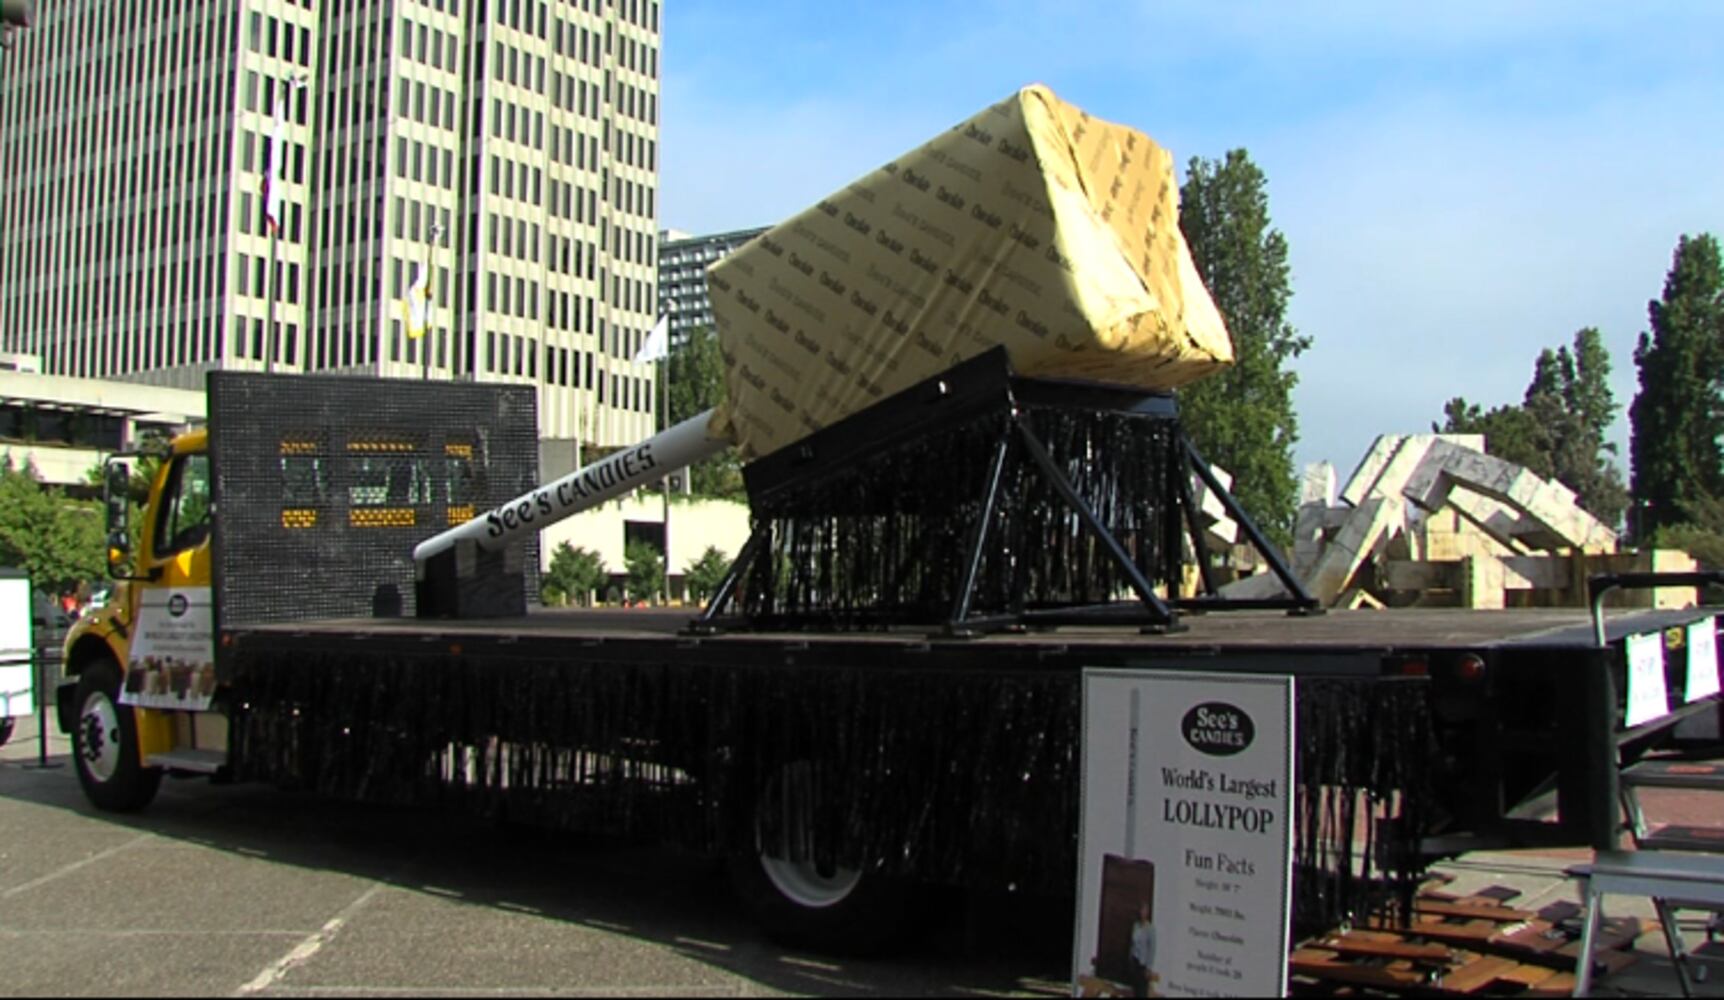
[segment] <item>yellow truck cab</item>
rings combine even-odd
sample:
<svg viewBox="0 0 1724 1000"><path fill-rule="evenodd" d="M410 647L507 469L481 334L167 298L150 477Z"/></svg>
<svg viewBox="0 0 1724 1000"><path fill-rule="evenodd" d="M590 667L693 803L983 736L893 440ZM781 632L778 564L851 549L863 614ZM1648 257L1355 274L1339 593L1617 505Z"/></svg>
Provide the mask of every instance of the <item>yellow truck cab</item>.
<svg viewBox="0 0 1724 1000"><path fill-rule="evenodd" d="M59 726L71 735L76 769L87 796L100 808L121 811L137 810L150 803L166 770L214 774L226 763L227 722L219 707L214 661L211 595L211 535L214 513L206 430L196 430L175 438L165 451L117 453L104 464L104 488L108 537L108 570L118 583L107 605L76 622L67 636L58 703ZM137 525L130 524L130 460L159 459Z"/></svg>

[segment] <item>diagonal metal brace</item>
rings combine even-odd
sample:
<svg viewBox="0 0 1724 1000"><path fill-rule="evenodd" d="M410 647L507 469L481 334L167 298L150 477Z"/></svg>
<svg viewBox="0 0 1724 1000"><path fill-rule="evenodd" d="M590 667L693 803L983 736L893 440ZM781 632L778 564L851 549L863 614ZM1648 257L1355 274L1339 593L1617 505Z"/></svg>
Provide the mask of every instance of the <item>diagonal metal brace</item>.
<svg viewBox="0 0 1724 1000"><path fill-rule="evenodd" d="M967 553L965 572L946 630L949 635L965 635L965 621L969 616L973 600L973 594L984 556L984 548L997 505L999 489L1009 450L1011 435L1009 426L1004 428L994 450L986 483L983 503L976 520Z"/></svg>
<svg viewBox="0 0 1724 1000"><path fill-rule="evenodd" d="M709 633L717 631L716 621L732 601L737 585L765 544L770 532L766 527L758 527L753 531L733 562L702 614L691 623L689 631L695 633Z"/></svg>
<svg viewBox="0 0 1724 1000"><path fill-rule="evenodd" d="M1150 611L1157 627L1174 627L1177 623L1177 613L1155 593L1152 585L1119 542L1079 495L1052 459L1044 446L1020 419L1016 425L1026 449L1056 490L1105 548L1109 556L1122 571L1139 599Z"/></svg>
<svg viewBox="0 0 1724 1000"><path fill-rule="evenodd" d="M1246 534L1291 596L1289 605L1307 611L1319 608L1319 603L1307 590L1286 564L1278 550L1267 538L1230 492L1221 485L1210 471L1207 463L1197 451L1187 435L1181 431L1181 443L1189 465L1203 481L1207 488L1221 500L1228 513Z"/></svg>

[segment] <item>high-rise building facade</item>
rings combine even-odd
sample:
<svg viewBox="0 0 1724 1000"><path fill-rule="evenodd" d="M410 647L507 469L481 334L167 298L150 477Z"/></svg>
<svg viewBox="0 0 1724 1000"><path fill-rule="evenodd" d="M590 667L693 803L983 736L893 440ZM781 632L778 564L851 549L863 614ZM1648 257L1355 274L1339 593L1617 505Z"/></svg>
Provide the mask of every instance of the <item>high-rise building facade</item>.
<svg viewBox="0 0 1724 1000"><path fill-rule="evenodd" d="M668 320L669 340L672 345L684 344L690 331L700 327L712 327L713 321L706 277L706 268L765 231L767 226L705 236L695 236L676 230L665 230L660 233L660 251L658 273L662 310Z"/></svg>
<svg viewBox="0 0 1724 1000"><path fill-rule="evenodd" d="M632 361L657 315L656 226L660 13L656 0L275 0L55 0L0 58L0 351L39 356L43 372L197 388L209 368L364 374L523 383L539 386L541 435L614 445L635 441L653 431L653 366ZM265 230L262 185L277 103L285 104L281 230L274 240ZM430 269L426 335L410 337L405 298L420 268Z"/></svg>

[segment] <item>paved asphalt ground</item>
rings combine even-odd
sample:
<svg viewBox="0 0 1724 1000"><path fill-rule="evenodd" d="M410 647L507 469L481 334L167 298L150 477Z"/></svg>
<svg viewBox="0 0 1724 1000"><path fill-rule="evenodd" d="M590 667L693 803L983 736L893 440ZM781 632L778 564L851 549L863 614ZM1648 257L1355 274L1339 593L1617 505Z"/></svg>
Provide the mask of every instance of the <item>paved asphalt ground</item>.
<svg viewBox="0 0 1724 1000"><path fill-rule="evenodd" d="M690 855L622 843L510 829L438 814L356 805L258 787L215 787L202 780L168 781L151 809L128 818L95 812L83 799L60 737L49 741L50 770L38 770L34 721L21 719L20 731L0 752L0 995L713 995L1065 995L1072 902L1014 897L943 899L931 909L928 932L903 956L887 960L836 959L784 950L761 935L734 903L721 867ZM1562 869L1588 859L1584 850L1470 854L1440 867L1456 877L1449 892L1506 884L1523 892L1512 905L1534 909L1578 894ZM1656 932L1641 938L1642 963L1600 985L1606 995L1668 996L1676 985ZM1671 798L1648 805L1686 822L1719 815L1712 802ZM1609 913L1651 916L1647 902L1616 897ZM1723 968L1703 986L1702 995L1724 996Z"/></svg>
<svg viewBox="0 0 1724 1000"><path fill-rule="evenodd" d="M214 787L202 780L168 781L151 809L129 818L97 813L84 800L60 739L50 743L52 770L31 769L37 753L34 722L22 719L19 733L0 752L0 995L541 995L1053 995L1062 993L1069 962L1070 902L1014 898L947 900L934 908L928 935L905 956L888 960L836 959L787 951L761 936L733 901L722 868L704 859L640 846L515 830L447 816L342 803L258 787Z"/></svg>

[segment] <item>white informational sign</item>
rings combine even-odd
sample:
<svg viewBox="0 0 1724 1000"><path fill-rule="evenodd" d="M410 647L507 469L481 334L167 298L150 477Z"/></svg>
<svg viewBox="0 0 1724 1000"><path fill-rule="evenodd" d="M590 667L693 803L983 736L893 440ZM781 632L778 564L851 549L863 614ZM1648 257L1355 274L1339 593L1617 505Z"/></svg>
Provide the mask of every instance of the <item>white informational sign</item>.
<svg viewBox="0 0 1724 1000"><path fill-rule="evenodd" d="M1285 994L1291 903L1294 682L1290 677L1090 669L1085 671L1080 869L1073 980L1074 996L1277 996Z"/></svg>
<svg viewBox="0 0 1724 1000"><path fill-rule="evenodd" d="M1631 728L1661 717L1670 711L1664 667L1663 633L1634 634L1627 638L1628 675L1625 726Z"/></svg>
<svg viewBox="0 0 1724 1000"><path fill-rule="evenodd" d="M32 593L28 577L0 577L0 718L27 716L34 712L33 691L33 664Z"/></svg>
<svg viewBox="0 0 1724 1000"><path fill-rule="evenodd" d="M1684 700L1690 702L1720 693L1720 680L1716 636L1716 619L1709 618L1703 621L1690 624L1686 631L1686 676Z"/></svg>
<svg viewBox="0 0 1724 1000"><path fill-rule="evenodd" d="M208 709L216 688L212 605L210 587L148 589L143 591L120 702L145 708L200 711Z"/></svg>

